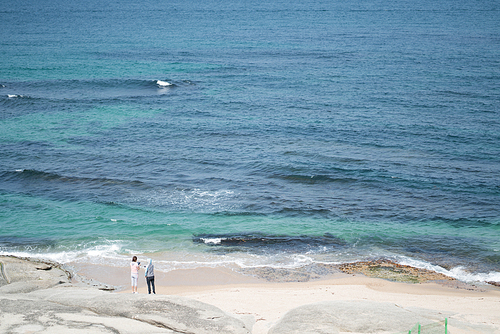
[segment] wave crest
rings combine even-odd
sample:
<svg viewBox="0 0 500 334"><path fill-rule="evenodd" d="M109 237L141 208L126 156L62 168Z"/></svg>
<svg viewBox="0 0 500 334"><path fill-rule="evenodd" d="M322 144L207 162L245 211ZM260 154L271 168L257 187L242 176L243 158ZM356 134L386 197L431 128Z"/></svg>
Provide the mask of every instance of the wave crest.
<svg viewBox="0 0 500 334"><path fill-rule="evenodd" d="M172 86L174 85L166 81L158 80L157 79L156 84L161 87L167 87Z"/></svg>

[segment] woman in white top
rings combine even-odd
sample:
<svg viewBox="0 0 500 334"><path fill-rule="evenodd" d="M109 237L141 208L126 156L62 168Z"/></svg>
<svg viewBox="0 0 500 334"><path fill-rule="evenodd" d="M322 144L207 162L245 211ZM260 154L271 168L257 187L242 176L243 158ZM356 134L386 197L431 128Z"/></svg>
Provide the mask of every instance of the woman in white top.
<svg viewBox="0 0 500 334"><path fill-rule="evenodd" d="M137 263L137 257L135 256L133 256L132 261L130 264L131 270L131 277L132 293L139 293L137 292L138 280L138 272L140 268L140 263L141 262Z"/></svg>

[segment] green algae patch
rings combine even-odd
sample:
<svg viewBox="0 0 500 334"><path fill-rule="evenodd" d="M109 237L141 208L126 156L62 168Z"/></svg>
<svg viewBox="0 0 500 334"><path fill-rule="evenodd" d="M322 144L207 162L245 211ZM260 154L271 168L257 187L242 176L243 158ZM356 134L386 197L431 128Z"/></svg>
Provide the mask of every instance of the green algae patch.
<svg viewBox="0 0 500 334"><path fill-rule="evenodd" d="M377 261L366 261L343 264L338 268L343 272L349 274L362 274L369 277L380 278L396 282L415 283L422 283L432 281L455 281L455 279L446 275L425 269L417 268L405 265L403 265L387 260L379 260Z"/></svg>

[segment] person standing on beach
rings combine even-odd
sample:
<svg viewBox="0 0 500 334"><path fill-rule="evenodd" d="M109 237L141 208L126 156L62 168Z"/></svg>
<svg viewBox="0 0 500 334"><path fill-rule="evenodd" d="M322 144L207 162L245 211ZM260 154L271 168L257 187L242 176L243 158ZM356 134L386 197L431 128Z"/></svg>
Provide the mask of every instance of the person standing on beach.
<svg viewBox="0 0 500 334"><path fill-rule="evenodd" d="M151 294L151 287L152 285L153 294L155 294L155 290L154 271L154 266L152 263L152 259L148 259L148 265L146 266L145 275L147 283L148 289L148 293Z"/></svg>
<svg viewBox="0 0 500 334"><path fill-rule="evenodd" d="M133 256L132 261L130 264L131 270L131 277L132 293L139 293L137 292L138 280L138 272L140 268L140 263L141 262L137 263L137 257L135 256Z"/></svg>

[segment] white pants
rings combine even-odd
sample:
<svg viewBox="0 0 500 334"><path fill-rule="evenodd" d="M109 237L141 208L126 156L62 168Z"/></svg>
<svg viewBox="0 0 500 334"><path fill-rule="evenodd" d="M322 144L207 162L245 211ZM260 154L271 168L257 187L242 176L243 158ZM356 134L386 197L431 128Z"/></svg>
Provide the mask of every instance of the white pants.
<svg viewBox="0 0 500 334"><path fill-rule="evenodd" d="M137 286L138 282L138 274L132 274L131 277L131 285L135 287Z"/></svg>

